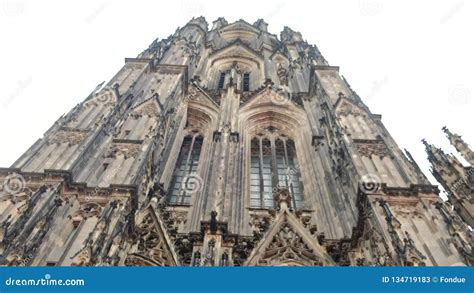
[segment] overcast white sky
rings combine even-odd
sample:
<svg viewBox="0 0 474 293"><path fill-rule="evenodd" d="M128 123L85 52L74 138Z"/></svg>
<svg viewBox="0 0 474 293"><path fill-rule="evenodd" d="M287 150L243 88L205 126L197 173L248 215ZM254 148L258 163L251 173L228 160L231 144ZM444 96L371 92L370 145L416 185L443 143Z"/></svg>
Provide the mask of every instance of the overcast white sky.
<svg viewBox="0 0 474 293"><path fill-rule="evenodd" d="M461 134L468 143L474 144L472 116L474 112L473 90L474 46L472 29L474 25L474 1L383 1L379 0L325 1L260 1L208 1L186 0L162 1L58 1L0 0L0 167L8 167L41 136L58 118L84 99L98 83L109 80L123 66L125 57L135 57L157 37L165 38L187 22L192 16L204 15L209 23L221 16L231 22L241 18L251 23L262 17L269 25L269 31L278 35L285 25L301 32L306 41L317 45L331 65L336 65L373 112L384 115L382 120L401 148L408 148L427 174L429 168L420 138L425 138L449 152L453 152L440 128L446 124L453 132Z"/></svg>

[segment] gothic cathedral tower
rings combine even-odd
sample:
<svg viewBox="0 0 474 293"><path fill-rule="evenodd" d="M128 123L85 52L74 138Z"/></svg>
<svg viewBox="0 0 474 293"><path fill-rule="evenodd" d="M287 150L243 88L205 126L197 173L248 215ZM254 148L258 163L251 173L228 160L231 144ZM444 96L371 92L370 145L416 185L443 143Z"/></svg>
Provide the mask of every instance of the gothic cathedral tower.
<svg viewBox="0 0 474 293"><path fill-rule="evenodd" d="M269 32L263 19L251 24L242 20L229 24L223 17L214 21L211 30L203 16L192 20L166 39L156 40L136 58L126 58L124 67L105 85L97 87L86 99L61 118L9 168L0 169L1 194L0 203L0 262L4 265L94 266L99 265L204 266L265 266L288 265L309 266L360 265L403 266L472 265L474 260L472 236L472 188L461 196L463 205L453 210L438 196L438 188L430 183L408 153L404 155L381 121L381 116L371 112L340 74L338 67L329 65L316 46L308 44L299 33L285 27L279 38Z"/></svg>

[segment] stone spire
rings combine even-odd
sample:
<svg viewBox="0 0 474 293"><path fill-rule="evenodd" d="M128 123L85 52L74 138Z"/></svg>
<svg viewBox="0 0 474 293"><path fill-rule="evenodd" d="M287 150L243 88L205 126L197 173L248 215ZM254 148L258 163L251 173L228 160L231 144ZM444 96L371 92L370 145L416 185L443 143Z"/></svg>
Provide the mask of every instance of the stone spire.
<svg viewBox="0 0 474 293"><path fill-rule="evenodd" d="M219 29L221 28L227 25L228 25L228 23L226 19L222 17L219 17L217 20L213 21L212 31L213 30Z"/></svg>
<svg viewBox="0 0 474 293"><path fill-rule="evenodd" d="M470 226L474 226L474 209L472 187L471 179L472 177L472 168L463 166L453 155L444 153L444 151L434 146L423 139L422 141L425 146L425 149L428 155L428 159L431 164L431 172L438 182L441 184L448 194L448 200L462 219Z"/></svg>
<svg viewBox="0 0 474 293"><path fill-rule="evenodd" d="M464 141L460 135L452 133L445 125L442 129L445 133L450 142L451 145L455 147L455 148L463 157L469 164L474 165L474 152L470 149L468 144Z"/></svg>
<svg viewBox="0 0 474 293"><path fill-rule="evenodd" d="M268 23L267 23L262 19L258 19L253 25L263 31L267 32L268 30Z"/></svg>

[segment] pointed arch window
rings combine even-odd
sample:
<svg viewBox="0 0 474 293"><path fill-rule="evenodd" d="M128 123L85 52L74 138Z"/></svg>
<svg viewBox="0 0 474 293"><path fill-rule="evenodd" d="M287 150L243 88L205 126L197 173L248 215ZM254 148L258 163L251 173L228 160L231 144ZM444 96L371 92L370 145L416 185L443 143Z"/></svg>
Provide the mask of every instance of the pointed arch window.
<svg viewBox="0 0 474 293"><path fill-rule="evenodd" d="M242 85L242 89L244 92L248 92L250 88L250 73L245 73L243 74Z"/></svg>
<svg viewBox="0 0 474 293"><path fill-rule="evenodd" d="M219 78L218 85L218 89L222 89L224 88L225 78L226 74L223 72L221 72Z"/></svg>
<svg viewBox="0 0 474 293"><path fill-rule="evenodd" d="M274 197L276 192L282 189L287 189L291 197L291 207L297 209L301 207L303 200L303 187L300 180L300 176L294 142L290 139L276 136L271 138L261 137L255 137L251 140L250 159L250 208L275 208Z"/></svg>
<svg viewBox="0 0 474 293"><path fill-rule="evenodd" d="M196 181L197 169L201 152L203 141L203 137L200 135L191 136L191 135L184 138L178 157L172 179L171 189L169 193L169 203L174 204L183 204L185 205L190 204L191 196L194 190L190 188L192 183L189 181Z"/></svg>

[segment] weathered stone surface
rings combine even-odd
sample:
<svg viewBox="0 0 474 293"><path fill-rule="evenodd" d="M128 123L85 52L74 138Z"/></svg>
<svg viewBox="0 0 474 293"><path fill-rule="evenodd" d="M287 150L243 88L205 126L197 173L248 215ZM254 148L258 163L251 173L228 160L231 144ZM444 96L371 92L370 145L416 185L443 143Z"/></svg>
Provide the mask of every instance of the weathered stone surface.
<svg viewBox="0 0 474 293"><path fill-rule="evenodd" d="M441 202L436 187L430 184L410 155L405 156L380 121L380 115L373 114L339 73L339 68L329 65L316 46L306 43L300 33L285 27L279 38L269 32L263 19L251 24L242 20L229 24L223 17L216 20L209 31L205 18L195 18L166 39L157 39L136 58L126 58L124 67L105 85L100 85L82 102L61 118L9 168L0 170L0 265L56 265L60 266L131 265L175 266L314 265L473 265L473 236L468 227L472 225L474 180L471 151L461 137L446 131L450 140L472 166L466 167L432 146L426 145L435 175L450 193L449 202Z"/></svg>

